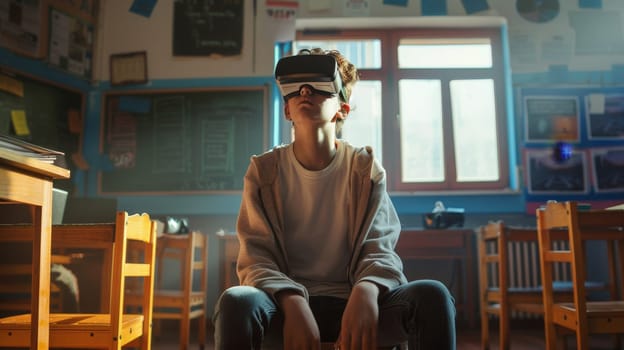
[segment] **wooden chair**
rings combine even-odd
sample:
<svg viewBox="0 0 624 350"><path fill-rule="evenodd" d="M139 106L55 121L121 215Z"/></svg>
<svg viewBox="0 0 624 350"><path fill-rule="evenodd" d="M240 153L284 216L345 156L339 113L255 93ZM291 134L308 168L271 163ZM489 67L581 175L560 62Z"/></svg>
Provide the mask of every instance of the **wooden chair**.
<svg viewBox="0 0 624 350"><path fill-rule="evenodd" d="M0 315L18 314L31 311L31 281L32 267L30 263L8 262L3 261L0 265L0 280L2 280L0 287ZM71 265L77 260L82 260L82 254L71 254L61 255L53 254L51 257L52 268L51 266L52 275L50 285L50 310L53 312L60 312L69 308L75 309L79 301L77 299L78 291L77 282L71 272L65 268L65 265ZM74 289L75 293L73 303L74 307L64 306L64 301L73 297L66 292L68 288ZM55 273L66 272L65 276L61 276L62 281L55 282ZM14 248L20 249L14 245L5 245L4 248Z"/></svg>
<svg viewBox="0 0 624 350"><path fill-rule="evenodd" d="M194 231L187 234L174 235L170 234L164 234L157 239L157 276L154 294L153 315L155 326L155 334L159 333L159 320L168 319L175 319L180 320L180 350L189 349L191 319L198 319L198 342L201 350L205 347L206 333L207 263L207 252L208 246L207 237L199 232ZM165 288L163 284L163 275L167 262L172 262L180 266L180 285L178 289ZM127 291L126 301L128 305L136 306L142 295L131 289Z"/></svg>
<svg viewBox="0 0 624 350"><path fill-rule="evenodd" d="M151 349L151 330L156 237L155 226L147 214L129 215L125 212L118 212L116 216L111 272L112 277L108 286L101 287L110 287L110 306L107 313L82 314L66 314L50 313L49 338L50 348L77 348L120 349L126 345L139 346L143 350ZM31 314L23 314L0 319L0 347L28 347L30 343L31 323ZM143 279L143 297L141 314L129 314L124 311L124 294L126 279L136 277ZM127 262L127 245L133 241L139 242L142 246L142 262ZM89 235L88 230L82 235Z"/></svg>
<svg viewBox="0 0 624 350"><path fill-rule="evenodd" d="M537 317L541 318L544 312L541 279L539 271L539 253L537 245L537 228L510 226L501 221L496 221L480 227L478 231L479 279L480 295L481 338L482 350L490 349L490 315L498 319L499 339L499 349L506 350L510 348L510 332L511 320L515 314L523 313L525 317ZM561 277L554 290L558 301L572 301L572 286L568 273L558 266L557 275ZM587 281L586 286L592 290L603 290L608 287L603 283ZM552 239L563 246L564 235L561 231ZM610 292L615 294L615 289Z"/></svg>
<svg viewBox="0 0 624 350"><path fill-rule="evenodd" d="M585 253L583 247L586 240L604 240L612 243L617 241L619 254L619 268L621 273L624 264L624 210L579 210L576 202L549 202L545 207L537 210L537 220L543 292L546 349L553 350L557 347L557 330L562 329L574 332L576 336L576 349L585 350L589 348L589 335L598 333L609 334L624 333L624 303L622 294L618 301L613 295L610 301L587 301L587 289L584 282L587 277ZM572 302L560 302L555 299L553 283L555 283L553 268L554 263L569 263L572 277L574 298ZM553 244L553 235L563 231L569 243L568 248L562 249ZM615 276L614 244L607 244L611 276Z"/></svg>
<svg viewBox="0 0 624 350"><path fill-rule="evenodd" d="M480 292L480 308L482 349L490 349L490 336L489 319L491 314L498 319L499 331L499 349L504 350L509 349L510 339L510 322L513 310L534 314L539 314L543 312L541 303L542 299L541 289L527 285L520 287L510 287L510 280L514 278L515 273L524 273L522 267L515 269L510 268L509 248L511 244L522 242L528 243L537 241L537 233L535 229L506 226L502 221L488 223L478 229L478 244Z"/></svg>

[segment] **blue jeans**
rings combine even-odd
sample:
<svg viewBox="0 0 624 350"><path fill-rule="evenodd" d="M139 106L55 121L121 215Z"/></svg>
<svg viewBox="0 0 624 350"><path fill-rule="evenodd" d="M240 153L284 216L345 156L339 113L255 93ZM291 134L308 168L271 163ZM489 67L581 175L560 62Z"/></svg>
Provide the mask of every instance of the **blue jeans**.
<svg viewBox="0 0 624 350"><path fill-rule="evenodd" d="M408 340L410 350L454 350L456 346L454 300L447 288L440 282L433 280L416 280L400 286L381 295L379 299L378 342L380 347L397 345ZM283 321L283 315L272 299L265 293L257 288L246 286L235 286L224 291L217 303L213 319L215 327L215 350L274 349L281 349ZM342 316L347 300L339 298L322 296L311 296L310 306L318 325L322 342L334 342L339 335Z"/></svg>

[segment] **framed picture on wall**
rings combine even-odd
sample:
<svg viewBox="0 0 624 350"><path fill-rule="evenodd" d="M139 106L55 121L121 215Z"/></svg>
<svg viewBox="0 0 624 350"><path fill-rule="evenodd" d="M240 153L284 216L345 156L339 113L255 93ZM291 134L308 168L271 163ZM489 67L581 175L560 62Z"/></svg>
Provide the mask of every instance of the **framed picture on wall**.
<svg viewBox="0 0 624 350"><path fill-rule="evenodd" d="M529 194L583 194L589 192L586 153L582 151L572 151L570 158L564 161L557 161L553 155L552 149L540 149L538 150L525 150L524 156L525 160L527 175L527 186Z"/></svg>
<svg viewBox="0 0 624 350"><path fill-rule="evenodd" d="M596 192L624 192L624 147L620 147L618 148L607 148L593 149L591 150L592 172L593 185Z"/></svg>
<svg viewBox="0 0 624 350"><path fill-rule="evenodd" d="M578 98L575 96L526 96L523 101L524 109L524 121L525 141L529 143L558 141L579 142L579 113Z"/></svg>
<svg viewBox="0 0 624 350"><path fill-rule="evenodd" d="M586 97L588 134L589 140L624 140L624 94L591 94Z"/></svg>
<svg viewBox="0 0 624 350"><path fill-rule="evenodd" d="M110 55L110 81L111 85L142 84L146 83L148 79L147 72L147 56L146 51L142 51L138 52L134 52L117 54Z"/></svg>

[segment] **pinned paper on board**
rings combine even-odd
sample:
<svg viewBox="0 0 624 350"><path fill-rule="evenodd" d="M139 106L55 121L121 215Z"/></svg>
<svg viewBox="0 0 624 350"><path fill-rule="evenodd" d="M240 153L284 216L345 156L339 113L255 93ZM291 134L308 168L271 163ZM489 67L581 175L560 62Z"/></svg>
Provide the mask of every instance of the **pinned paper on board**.
<svg viewBox="0 0 624 350"><path fill-rule="evenodd" d="M599 100L594 102L597 106L595 111L591 104L591 100L588 102L590 105L587 117L588 123L588 138L591 140L624 140L624 94L602 94L603 102L600 97L596 96L592 98Z"/></svg>
<svg viewBox="0 0 624 350"><path fill-rule="evenodd" d="M11 110L11 119L13 126L15 134L19 136L25 136L30 135L30 131L28 125L26 114L24 110Z"/></svg>
<svg viewBox="0 0 624 350"><path fill-rule="evenodd" d="M445 1L429 0L421 0L421 14L424 16L442 16L447 15L447 5Z"/></svg>
<svg viewBox="0 0 624 350"><path fill-rule="evenodd" d="M13 78L3 74L0 74L0 90L7 92L20 97L24 97L24 85L22 81Z"/></svg>
<svg viewBox="0 0 624 350"><path fill-rule="evenodd" d="M83 124L82 117L79 110L75 109L71 108L73 109L68 110L67 114L68 120L68 128L71 134L81 134L83 129Z"/></svg>
<svg viewBox="0 0 624 350"><path fill-rule="evenodd" d="M604 94L589 94L588 97L588 106L589 114L603 114L605 110L605 101L606 99Z"/></svg>
<svg viewBox="0 0 624 350"><path fill-rule="evenodd" d="M408 0L383 0L383 4L385 5L389 5L398 6L407 7L408 3Z"/></svg>
<svg viewBox="0 0 624 350"><path fill-rule="evenodd" d="M130 12L140 15L144 17L149 18L156 4L157 0L133 0L133 2L130 8Z"/></svg>
<svg viewBox="0 0 624 350"><path fill-rule="evenodd" d="M345 0L344 4L343 13L346 16L370 16L370 4L369 0Z"/></svg>
<svg viewBox="0 0 624 350"><path fill-rule="evenodd" d="M489 10L490 8L488 2L485 0L462 0L462 3L464 7L467 14L472 14L480 12Z"/></svg>
<svg viewBox="0 0 624 350"><path fill-rule="evenodd" d="M323 11L330 10L332 5L332 4L331 0L317 0L313 1L308 1L307 6L308 11L312 12L319 11Z"/></svg>
<svg viewBox="0 0 624 350"><path fill-rule="evenodd" d="M296 17L299 5L298 1L278 1L266 0L266 12L267 16L274 20L279 20L294 21Z"/></svg>

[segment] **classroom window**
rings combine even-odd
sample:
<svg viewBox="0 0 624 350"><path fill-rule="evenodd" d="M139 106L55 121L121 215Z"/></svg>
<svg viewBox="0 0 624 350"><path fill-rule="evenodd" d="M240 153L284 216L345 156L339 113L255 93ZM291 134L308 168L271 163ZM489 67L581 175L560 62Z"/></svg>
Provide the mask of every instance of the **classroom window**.
<svg viewBox="0 0 624 350"><path fill-rule="evenodd" d="M292 50L317 47L341 50L358 68L362 79L355 87L351 101L353 111L344 126L341 137L358 146L370 145L380 157L389 174L389 191L429 191L502 190L509 187L505 77L501 28L483 28L429 28L365 30L349 30L308 33L302 30L298 34Z"/></svg>

